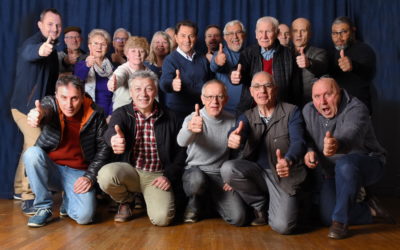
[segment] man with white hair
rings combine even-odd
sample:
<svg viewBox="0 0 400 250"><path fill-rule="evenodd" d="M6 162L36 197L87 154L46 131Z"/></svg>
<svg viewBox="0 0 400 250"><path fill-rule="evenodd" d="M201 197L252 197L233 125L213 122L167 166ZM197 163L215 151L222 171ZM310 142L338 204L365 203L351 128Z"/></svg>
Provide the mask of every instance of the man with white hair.
<svg viewBox="0 0 400 250"><path fill-rule="evenodd" d="M116 67L126 62L128 60L127 59L124 53L124 47L126 42L131 35L130 32L123 28L118 28L114 33L113 37L113 41L114 53L111 54L111 59L114 66Z"/></svg>

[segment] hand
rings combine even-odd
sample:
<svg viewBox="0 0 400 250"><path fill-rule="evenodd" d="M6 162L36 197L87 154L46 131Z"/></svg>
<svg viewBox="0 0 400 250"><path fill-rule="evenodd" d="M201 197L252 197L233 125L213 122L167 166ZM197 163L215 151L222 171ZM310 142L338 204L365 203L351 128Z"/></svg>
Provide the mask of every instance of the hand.
<svg viewBox="0 0 400 250"><path fill-rule="evenodd" d="M351 59L344 54L344 49L340 50L340 58L338 60L338 64L340 68L343 72L348 72L352 70L352 64Z"/></svg>
<svg viewBox="0 0 400 250"><path fill-rule="evenodd" d="M222 66L226 63L227 57L226 59L226 55L223 50L223 45L221 42L219 45L219 50L216 56L215 57L215 62L218 66Z"/></svg>
<svg viewBox="0 0 400 250"><path fill-rule="evenodd" d="M167 191L168 191L171 186L171 185L168 179L164 176L159 176L161 177L158 177L151 182L151 186L152 185L162 190Z"/></svg>
<svg viewBox="0 0 400 250"><path fill-rule="evenodd" d="M213 52L209 49L208 50L205 56L207 57L205 58L209 61L207 62L211 62L211 60L213 56Z"/></svg>
<svg viewBox="0 0 400 250"><path fill-rule="evenodd" d="M232 132L231 133L228 138L228 147L232 149L237 149L240 147L241 141L241 136L240 134L243 129L244 126L243 121L240 121L238 127Z"/></svg>
<svg viewBox="0 0 400 250"><path fill-rule="evenodd" d="M304 53L304 47L300 47L299 51L300 53L300 55L296 57L296 62L299 68L308 68L310 65L310 63L307 57Z"/></svg>
<svg viewBox="0 0 400 250"><path fill-rule="evenodd" d="M188 124L188 130L192 132L193 133L201 133L202 131L203 124L203 120L201 116L200 117L199 108L199 104L196 104L195 106L195 110L194 114Z"/></svg>
<svg viewBox="0 0 400 250"><path fill-rule="evenodd" d="M120 64L122 64L126 62L125 58L121 55L117 53L113 53L112 52L111 57L112 62Z"/></svg>
<svg viewBox="0 0 400 250"><path fill-rule="evenodd" d="M27 121L30 126L34 128L40 127L39 126L39 125L44 115L43 109L41 105L39 100L36 100L35 103L35 108L30 110L30 111L27 116Z"/></svg>
<svg viewBox="0 0 400 250"><path fill-rule="evenodd" d="M125 138L123 133L119 126L120 125L115 125L115 127L116 135L112 136L111 139L111 145L113 150L115 154L123 154L125 150L126 143L125 142Z"/></svg>
<svg viewBox="0 0 400 250"><path fill-rule="evenodd" d="M316 167L317 167L318 163L316 155L314 151L309 151L309 153L308 151L304 157L304 161L307 166L307 167L312 169Z"/></svg>
<svg viewBox="0 0 400 250"><path fill-rule="evenodd" d="M74 184L74 192L78 194L82 194L88 192L92 186L92 182L89 178L82 176L77 179Z"/></svg>
<svg viewBox="0 0 400 250"><path fill-rule="evenodd" d="M52 37L51 39L50 35L49 35L46 41L40 47L38 53L40 56L45 57L49 56L52 53L54 45L52 44L53 42Z"/></svg>
<svg viewBox="0 0 400 250"><path fill-rule="evenodd" d="M232 71L231 74L231 80L232 84L239 84L241 80L241 64L238 64L236 71Z"/></svg>
<svg viewBox="0 0 400 250"><path fill-rule="evenodd" d="M338 149L338 143L336 139L331 135L330 131L327 131L325 136L324 139L323 154L328 157L331 156L335 155Z"/></svg>
<svg viewBox="0 0 400 250"><path fill-rule="evenodd" d="M277 149L276 152L277 160L276 169L278 176L282 178L290 176L289 175L289 164L286 158L282 157L280 149Z"/></svg>
<svg viewBox="0 0 400 250"><path fill-rule="evenodd" d="M233 189L229 184L225 183L224 182L223 190L226 191L233 191Z"/></svg>
<svg viewBox="0 0 400 250"><path fill-rule="evenodd" d="M96 58L95 57L92 53L91 51L90 54L86 59L86 65L89 69L90 68L94 66L96 62Z"/></svg>
<svg viewBox="0 0 400 250"><path fill-rule="evenodd" d="M111 80L110 78L109 81L107 83L107 87L109 91L114 92L117 88L118 84L116 75L114 74Z"/></svg>
<svg viewBox="0 0 400 250"><path fill-rule="evenodd" d="M181 91L182 83L180 77L180 72L177 68L176 72L176 76L173 80L172 83L172 87L175 92L177 92Z"/></svg>

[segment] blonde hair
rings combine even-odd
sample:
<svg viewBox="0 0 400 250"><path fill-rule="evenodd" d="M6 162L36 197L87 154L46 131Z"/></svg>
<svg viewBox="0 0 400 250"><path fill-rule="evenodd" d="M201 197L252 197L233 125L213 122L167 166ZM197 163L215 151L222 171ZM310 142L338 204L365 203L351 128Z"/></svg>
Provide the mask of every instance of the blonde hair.
<svg viewBox="0 0 400 250"><path fill-rule="evenodd" d="M125 44L124 49L124 50L125 56L130 48L140 48L145 50L146 56L149 54L149 44L146 38L144 37L134 36L130 36L132 37L129 37Z"/></svg>
<svg viewBox="0 0 400 250"><path fill-rule="evenodd" d="M106 41L108 46L111 42L111 38L109 34L106 30L102 29L93 29L88 35L88 43L90 43L92 38L95 36L102 36Z"/></svg>
<svg viewBox="0 0 400 250"><path fill-rule="evenodd" d="M147 61L153 64L157 65L157 58L154 51L153 47L155 40L156 37L158 36L162 36L168 43L169 54L173 49L173 45L171 37L165 32L163 31L158 31L156 32L155 32L152 38L150 46L150 51Z"/></svg>

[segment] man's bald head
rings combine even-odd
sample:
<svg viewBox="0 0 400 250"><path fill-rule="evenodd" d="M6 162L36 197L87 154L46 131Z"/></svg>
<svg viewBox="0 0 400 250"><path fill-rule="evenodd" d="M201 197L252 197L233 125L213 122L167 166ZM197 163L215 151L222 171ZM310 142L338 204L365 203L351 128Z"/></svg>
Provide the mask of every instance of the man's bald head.
<svg viewBox="0 0 400 250"><path fill-rule="evenodd" d="M336 116L339 108L341 95L340 89L336 81L332 78L321 78L315 82L312 89L312 97L313 103L315 107L320 114L326 118L330 119Z"/></svg>
<svg viewBox="0 0 400 250"><path fill-rule="evenodd" d="M292 22L291 29L291 34L293 43L297 49L301 47L305 47L309 44L308 43L311 38L311 24L309 20L305 18L297 18Z"/></svg>

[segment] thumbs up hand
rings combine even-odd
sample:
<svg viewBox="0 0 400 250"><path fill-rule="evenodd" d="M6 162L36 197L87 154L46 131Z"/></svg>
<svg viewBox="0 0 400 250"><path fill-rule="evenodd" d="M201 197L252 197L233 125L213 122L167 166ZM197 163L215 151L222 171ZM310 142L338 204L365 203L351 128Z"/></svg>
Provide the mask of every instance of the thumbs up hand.
<svg viewBox="0 0 400 250"><path fill-rule="evenodd" d="M176 76L173 80L172 83L172 87L175 92L180 92L182 87L182 83L180 77L180 72L177 68L176 72Z"/></svg>
<svg viewBox="0 0 400 250"><path fill-rule="evenodd" d="M352 63L351 59L344 54L344 49L340 50L340 58L338 60L338 65L343 72L348 72L352 70Z"/></svg>
<svg viewBox="0 0 400 250"><path fill-rule="evenodd" d="M195 111L193 115L191 120L189 121L188 126L188 130L192 132L193 133L201 133L202 131L203 124L203 120L201 116L200 117L199 104L196 104L195 107Z"/></svg>
<svg viewBox="0 0 400 250"><path fill-rule="evenodd" d="M237 69L234 71L232 71L231 76L231 80L232 84L239 84L241 80L241 64L238 64Z"/></svg>
<svg viewBox="0 0 400 250"><path fill-rule="evenodd" d="M44 116L43 108L42 107L39 100L36 100L35 103L35 108L30 110L30 111L27 116L27 121L30 126L34 128L38 128L41 121Z"/></svg>
<svg viewBox="0 0 400 250"><path fill-rule="evenodd" d="M221 66L225 65L226 61L227 60L226 55L223 50L223 45L221 42L219 45L219 49L217 55L215 57L215 63L219 66Z"/></svg>
<svg viewBox="0 0 400 250"><path fill-rule="evenodd" d="M114 92L117 88L118 84L116 75L114 74L111 80L110 78L108 82L107 81L107 86L109 91Z"/></svg>
<svg viewBox="0 0 400 250"><path fill-rule="evenodd" d="M296 62L299 68L308 68L310 65L309 59L307 57L304 52L304 47L300 47L299 51L300 55L296 57Z"/></svg>
<svg viewBox="0 0 400 250"><path fill-rule="evenodd" d="M277 161L276 165L276 169L278 176L282 178L290 176L289 175L289 169L290 165L286 158L283 157L280 150L281 149L277 149L276 151Z"/></svg>
<svg viewBox="0 0 400 250"><path fill-rule="evenodd" d="M238 127L233 131L231 133L228 138L228 147L232 149L237 149L240 147L241 141L241 136L240 134L244 127L244 125L243 121L240 121Z"/></svg>
<svg viewBox="0 0 400 250"><path fill-rule="evenodd" d="M332 136L330 131L327 131L325 136L324 139L323 154L328 157L335 155L338 149L338 143L337 139Z"/></svg>
<svg viewBox="0 0 400 250"><path fill-rule="evenodd" d="M53 50L54 45L53 44L52 45L53 41L50 35L49 35L46 41L40 47L38 53L40 56L45 57L49 56Z"/></svg>
<svg viewBox="0 0 400 250"><path fill-rule="evenodd" d="M90 54L86 59L86 66L89 68L93 67L96 62L96 59L92 52L90 50Z"/></svg>
<svg viewBox="0 0 400 250"><path fill-rule="evenodd" d="M111 145L113 150L115 154L123 154L125 150L126 143L125 142L125 138L123 133L118 124L114 126L116 133L115 135L111 137Z"/></svg>

